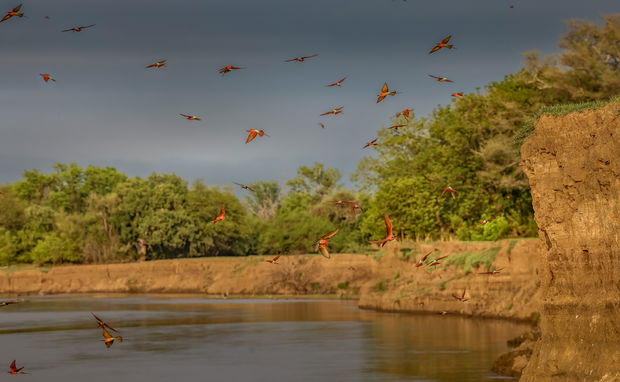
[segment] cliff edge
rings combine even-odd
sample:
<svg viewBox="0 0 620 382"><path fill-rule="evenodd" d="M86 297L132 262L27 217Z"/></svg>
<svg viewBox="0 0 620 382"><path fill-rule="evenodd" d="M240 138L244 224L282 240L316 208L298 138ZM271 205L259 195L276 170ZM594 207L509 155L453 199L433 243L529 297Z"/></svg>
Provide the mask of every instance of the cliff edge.
<svg viewBox="0 0 620 382"><path fill-rule="evenodd" d="M606 381L620 381L620 103L616 101L595 110L584 110L564 115L542 115L535 124L535 130L526 140L521 150L523 168L529 179L542 249L542 297L541 338L536 345L531 359L524 371L521 381Z"/></svg>

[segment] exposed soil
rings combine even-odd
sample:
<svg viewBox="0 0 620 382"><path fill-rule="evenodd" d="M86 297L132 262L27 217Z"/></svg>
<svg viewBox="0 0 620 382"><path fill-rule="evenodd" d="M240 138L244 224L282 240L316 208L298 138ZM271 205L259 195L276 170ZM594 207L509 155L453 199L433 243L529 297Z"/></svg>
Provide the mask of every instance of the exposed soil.
<svg viewBox="0 0 620 382"><path fill-rule="evenodd" d="M535 130L522 147L523 167L530 181L536 218L541 239L543 271L542 276L543 305L541 327L542 335L521 380L542 382L549 381L620 381L620 103L613 102L600 109L576 112L561 116L543 115L535 125Z"/></svg>

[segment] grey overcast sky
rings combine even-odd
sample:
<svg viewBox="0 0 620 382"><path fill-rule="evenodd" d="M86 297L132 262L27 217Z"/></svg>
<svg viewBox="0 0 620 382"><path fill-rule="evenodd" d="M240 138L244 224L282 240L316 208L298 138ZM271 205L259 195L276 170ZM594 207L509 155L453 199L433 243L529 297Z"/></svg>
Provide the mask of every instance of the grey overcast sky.
<svg viewBox="0 0 620 382"><path fill-rule="evenodd" d="M0 183L16 182L24 170L35 168L48 173L55 162L75 162L81 165L112 166L132 176L146 176L153 172L174 172L187 180L202 179L210 185L294 178L297 167L319 161L341 170L345 181L363 156L373 152L360 149L398 111L411 107L419 117L427 114L437 105L450 103L453 91L472 92L521 68L523 51L537 50L544 54L558 52L558 37L566 32L565 20L576 18L600 22L600 14L619 12L618 0L235 0L55 0L24 0L23 10L29 18L13 18L0 24L0 117ZM376 104L376 95L384 82L403 93ZM434 44L450 34L457 49L427 54ZM269 135L245 145L246 129L264 129ZM224 76L217 74L218 67L231 64L248 67ZM344 105L344 115L319 117L322 112ZM302 62L285 63L286 59L318 53L318 57ZM427 74L446 76L456 81L452 84L434 82ZM7 12L20 1L0 0L0 12ZM68 27L96 24L80 33L60 32ZM145 69L145 65L167 58L167 68ZM58 82L43 83L38 73L51 73ZM203 121L186 121L178 113L201 116ZM342 88L324 87L347 75ZM317 122L324 122L328 127L322 131Z"/></svg>

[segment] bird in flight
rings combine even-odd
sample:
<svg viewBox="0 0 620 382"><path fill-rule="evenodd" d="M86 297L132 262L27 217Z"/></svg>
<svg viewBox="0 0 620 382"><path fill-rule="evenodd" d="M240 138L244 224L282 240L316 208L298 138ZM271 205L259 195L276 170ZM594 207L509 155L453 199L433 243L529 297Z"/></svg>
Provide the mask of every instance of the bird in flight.
<svg viewBox="0 0 620 382"><path fill-rule="evenodd" d="M167 60L165 59L163 60L161 60L147 66L144 68L158 68L166 66L166 64Z"/></svg>
<svg viewBox="0 0 620 382"><path fill-rule="evenodd" d="M222 206L219 213L212 221L213 224L218 223L216 222L223 221L225 218L225 208L226 207Z"/></svg>
<svg viewBox="0 0 620 382"><path fill-rule="evenodd" d="M448 44L451 38L451 35L447 36L449 37L444 38L441 42L436 44L429 53L430 54L431 54L443 48L452 49L455 47L451 44Z"/></svg>
<svg viewBox="0 0 620 382"><path fill-rule="evenodd" d="M458 98L462 97L465 94L462 92L458 92L456 93L452 93L451 96Z"/></svg>
<svg viewBox="0 0 620 382"><path fill-rule="evenodd" d="M264 261L272 264L279 264L278 261L278 260L281 256L279 255L277 256L276 256L272 259L268 259Z"/></svg>
<svg viewBox="0 0 620 382"><path fill-rule="evenodd" d="M402 116L406 119L409 119L410 116L412 116L413 110L411 109L405 109L395 115L398 117L398 116Z"/></svg>
<svg viewBox="0 0 620 382"><path fill-rule="evenodd" d="M462 294L459 296L455 294L452 294L452 298L453 297L457 300L461 302L465 302L469 300L470 299L466 298L465 299L466 289L464 289Z"/></svg>
<svg viewBox="0 0 620 382"><path fill-rule="evenodd" d="M239 186L243 189L248 190L252 192L255 192L255 190L251 187L244 184L236 183L238 182L232 182L235 184Z"/></svg>
<svg viewBox="0 0 620 382"><path fill-rule="evenodd" d="M305 56L294 58L293 59L285 60L285 62L303 62L307 59L312 58L318 56L318 54L316 54L309 56Z"/></svg>
<svg viewBox="0 0 620 382"><path fill-rule="evenodd" d="M437 76L431 75L428 76L435 79L436 79L437 82L452 82L454 81L447 79L449 78Z"/></svg>
<svg viewBox="0 0 620 382"><path fill-rule="evenodd" d="M85 26L74 27L67 29L61 31L63 32L67 32L71 31L76 32L80 32L85 29L90 28L96 25L97 24L93 24Z"/></svg>
<svg viewBox="0 0 620 382"><path fill-rule="evenodd" d="M316 244L316 250L317 250L325 257L329 259L330 255L327 246L329 243L328 239L335 235L339 230L337 228L336 230L326 234L319 239Z"/></svg>
<svg viewBox="0 0 620 382"><path fill-rule="evenodd" d="M231 72L232 70L236 70L245 69L245 67L240 67L231 65L227 65L217 70L221 74L225 74Z"/></svg>
<svg viewBox="0 0 620 382"><path fill-rule="evenodd" d="M388 86L385 82L381 89L381 93L377 95L377 99L376 103L378 103L384 100L388 95L391 96L398 94L398 92L396 91L390 91Z"/></svg>
<svg viewBox="0 0 620 382"><path fill-rule="evenodd" d="M398 125L393 125L388 127L387 129L392 129L396 131L400 128L407 126L403 124L396 124Z"/></svg>
<svg viewBox="0 0 620 382"><path fill-rule="evenodd" d="M361 205L358 203L350 202L350 205L349 207L353 213L354 212L357 210L363 211L362 210Z"/></svg>
<svg viewBox="0 0 620 382"><path fill-rule="evenodd" d="M107 348L110 348L113 344L115 340L119 342L123 342L123 337L119 336L113 336L104 328L102 328L102 334L104 338L104 339L99 341L105 342L104 343Z"/></svg>
<svg viewBox="0 0 620 382"><path fill-rule="evenodd" d="M336 115L341 114L343 111L343 105L342 107L338 107L331 110L327 112L320 114L320 116L323 116L331 114Z"/></svg>
<svg viewBox="0 0 620 382"><path fill-rule="evenodd" d="M193 115L179 114L181 116L187 119L187 120L194 121L199 121L202 119L198 117Z"/></svg>
<svg viewBox="0 0 620 382"><path fill-rule="evenodd" d="M263 131L265 130L249 129L251 130L246 130L249 134L246 140L246 144L254 140L257 135L262 137L263 136L269 136Z"/></svg>
<svg viewBox="0 0 620 382"><path fill-rule="evenodd" d="M1 307L13 304L17 304L21 302L22 301L12 300L10 301L1 301L0 303L0 307Z"/></svg>
<svg viewBox="0 0 620 382"><path fill-rule="evenodd" d="M96 320L98 324L98 328L99 327L105 330L105 328L111 329L112 330L118 333L118 332L119 331L112 327L100 318L95 315L95 314L91 312L91 313Z"/></svg>
<svg viewBox="0 0 620 382"><path fill-rule="evenodd" d="M384 219L386 227L386 236L384 239L377 241L370 241L370 243L377 244L379 244L382 248L388 241L392 241L396 239L393 235L393 227L388 215L384 215Z"/></svg>
<svg viewBox="0 0 620 382"><path fill-rule="evenodd" d="M343 207L344 206L347 204L350 204L355 202L349 201L337 200L339 201L333 201L333 203L337 206Z"/></svg>
<svg viewBox="0 0 620 382"><path fill-rule="evenodd" d="M436 249L433 249L425 255L416 263L416 267L420 267L424 265L427 259L432 253L436 251Z"/></svg>
<svg viewBox="0 0 620 382"><path fill-rule="evenodd" d="M436 266L442 264L438 261L441 260L448 257L449 256L442 256L437 258L436 258L430 261L431 262L426 265L431 266Z"/></svg>
<svg viewBox="0 0 620 382"><path fill-rule="evenodd" d="M323 123L318 123L319 126L323 129L327 128L325 127L327 126Z"/></svg>
<svg viewBox="0 0 620 382"><path fill-rule="evenodd" d="M450 186L444 188L442 192L442 196L446 193L450 193L452 197L452 198L456 199L456 197L457 191Z"/></svg>
<svg viewBox="0 0 620 382"><path fill-rule="evenodd" d="M15 16L16 17L20 17L20 18L24 17L24 13L22 13L18 12L21 10L22 4L20 4L12 9L12 10L6 13L0 21L1 22L3 22Z"/></svg>
<svg viewBox="0 0 620 382"><path fill-rule="evenodd" d="M344 82L345 81L347 77L345 77L333 83L326 85L328 87L341 87L342 82Z"/></svg>
<svg viewBox="0 0 620 382"><path fill-rule="evenodd" d="M500 273L504 269L502 268L497 268L492 271L482 272L477 273L480 274L495 275Z"/></svg>
<svg viewBox="0 0 620 382"><path fill-rule="evenodd" d="M13 360L10 365L10 371L7 373L15 375L18 374L29 374L21 370L25 367L17 368L16 364L16 360Z"/></svg>
<svg viewBox="0 0 620 382"><path fill-rule="evenodd" d="M50 74L39 74L46 83L50 81L56 82L56 78L55 80Z"/></svg>
<svg viewBox="0 0 620 382"><path fill-rule="evenodd" d="M371 146L376 146L377 144L377 142L378 138L375 138L375 139L367 143L366 144L363 148L364 149Z"/></svg>

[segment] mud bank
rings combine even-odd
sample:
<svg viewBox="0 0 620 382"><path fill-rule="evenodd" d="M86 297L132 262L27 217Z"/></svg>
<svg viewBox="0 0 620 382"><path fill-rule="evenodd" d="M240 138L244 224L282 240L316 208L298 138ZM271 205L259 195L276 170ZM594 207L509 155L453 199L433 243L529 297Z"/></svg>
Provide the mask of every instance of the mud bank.
<svg viewBox="0 0 620 382"><path fill-rule="evenodd" d="M560 116L543 115L535 125L535 130L522 147L523 167L529 179L542 250L542 304L541 338L536 345L530 362L524 371L521 381L563 381L620 381L620 129L620 103L614 102L600 109L582 111Z"/></svg>

